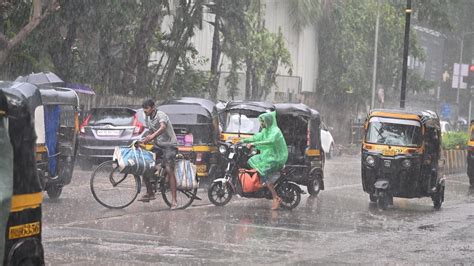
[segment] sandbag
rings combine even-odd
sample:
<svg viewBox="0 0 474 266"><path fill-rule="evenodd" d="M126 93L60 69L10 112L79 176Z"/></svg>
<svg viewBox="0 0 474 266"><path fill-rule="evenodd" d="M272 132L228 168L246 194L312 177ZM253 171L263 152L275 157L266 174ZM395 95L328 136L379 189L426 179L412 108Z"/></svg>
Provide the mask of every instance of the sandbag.
<svg viewBox="0 0 474 266"><path fill-rule="evenodd" d="M175 166L175 174L177 183L177 187L181 189L192 190L199 187L199 183L197 179L196 172L197 174L196 167L196 166L188 160L182 159L180 159L176 161Z"/></svg>
<svg viewBox="0 0 474 266"><path fill-rule="evenodd" d="M117 162L121 173L124 173L138 175L142 175L148 170L155 169L155 154L149 151L144 150L138 147L133 146L127 147L116 147L113 156L113 160Z"/></svg>
<svg viewBox="0 0 474 266"><path fill-rule="evenodd" d="M255 169L250 170L244 169L239 169L239 179L241 183L242 187L242 192L247 193L258 191L262 186L260 182L260 178L258 173Z"/></svg>

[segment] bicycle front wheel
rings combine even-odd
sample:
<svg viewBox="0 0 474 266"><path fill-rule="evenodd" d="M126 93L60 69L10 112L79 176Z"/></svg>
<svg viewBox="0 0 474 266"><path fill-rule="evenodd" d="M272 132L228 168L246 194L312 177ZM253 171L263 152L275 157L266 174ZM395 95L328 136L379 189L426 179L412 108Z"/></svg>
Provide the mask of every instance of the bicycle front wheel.
<svg viewBox="0 0 474 266"><path fill-rule="evenodd" d="M194 200L196 196L197 192L197 188L195 189L189 190L177 189L177 200L178 208L180 209L184 209L190 206ZM166 180L166 178L162 178L161 180L160 189L161 187L161 192L164 202L168 205L166 206L171 207L171 198L172 200L171 190L169 184Z"/></svg>
<svg viewBox="0 0 474 266"><path fill-rule="evenodd" d="M120 173L117 163L114 161L106 161L97 167L92 174L90 181L90 189L95 200L105 207L112 209L120 209L129 206L137 197L141 185L140 181L140 177L129 174Z"/></svg>

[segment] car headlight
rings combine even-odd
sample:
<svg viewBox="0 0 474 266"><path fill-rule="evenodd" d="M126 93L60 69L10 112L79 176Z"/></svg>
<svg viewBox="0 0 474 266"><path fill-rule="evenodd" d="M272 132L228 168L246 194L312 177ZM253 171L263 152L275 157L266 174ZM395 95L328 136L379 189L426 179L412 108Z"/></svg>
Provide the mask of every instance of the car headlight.
<svg viewBox="0 0 474 266"><path fill-rule="evenodd" d="M219 152L222 154L226 154L227 150L227 147L224 145L220 145L219 148Z"/></svg>
<svg viewBox="0 0 474 266"><path fill-rule="evenodd" d="M402 162L402 166L406 168L407 168L411 167L411 163L412 164L410 160L408 159L404 159Z"/></svg>
<svg viewBox="0 0 474 266"><path fill-rule="evenodd" d="M374 166L375 164L375 160L373 156L369 155L368 157L367 155L366 162L369 166Z"/></svg>

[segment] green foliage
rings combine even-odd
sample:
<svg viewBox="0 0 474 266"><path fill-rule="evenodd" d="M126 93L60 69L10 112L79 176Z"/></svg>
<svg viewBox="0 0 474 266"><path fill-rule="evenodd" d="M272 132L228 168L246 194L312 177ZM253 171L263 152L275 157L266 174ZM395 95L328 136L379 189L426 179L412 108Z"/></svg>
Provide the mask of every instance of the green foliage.
<svg viewBox="0 0 474 266"><path fill-rule="evenodd" d="M443 134L442 139L442 145L443 149L465 149L469 140L469 133L463 132L451 132Z"/></svg>

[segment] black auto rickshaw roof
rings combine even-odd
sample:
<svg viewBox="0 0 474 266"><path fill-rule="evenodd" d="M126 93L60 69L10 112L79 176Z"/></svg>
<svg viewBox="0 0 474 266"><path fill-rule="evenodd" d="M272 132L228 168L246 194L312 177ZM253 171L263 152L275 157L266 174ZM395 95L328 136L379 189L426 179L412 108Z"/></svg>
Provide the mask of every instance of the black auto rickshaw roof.
<svg viewBox="0 0 474 266"><path fill-rule="evenodd" d="M418 117L421 123L429 127L435 127L440 128L439 122L439 118L435 111L427 110L412 110L414 111L409 110L393 109L374 109L369 112L369 117L371 116L375 113L384 114L382 113L398 114Z"/></svg>
<svg viewBox="0 0 474 266"><path fill-rule="evenodd" d="M182 104L168 104L164 105L161 105L157 107L157 109L166 113L167 114L190 114L188 115L195 114L205 116L210 118L212 116L211 115L208 110L198 105L189 105L184 107Z"/></svg>
<svg viewBox="0 0 474 266"><path fill-rule="evenodd" d="M8 97L9 95L13 95L17 97L23 101L26 101L29 110L32 115L34 115L37 106L42 105L42 101L40 91L36 85L29 83L22 82L18 82L0 81L0 90L4 91Z"/></svg>
<svg viewBox="0 0 474 266"><path fill-rule="evenodd" d="M263 113L269 111L274 111L275 109L275 105L267 102L249 101L229 101L225 106L224 111L239 110L246 110Z"/></svg>
<svg viewBox="0 0 474 266"><path fill-rule="evenodd" d="M66 88L46 86L42 85L44 86L40 86L40 91L42 99L44 105L66 105L79 106L79 99L77 94L74 90Z"/></svg>
<svg viewBox="0 0 474 266"><path fill-rule="evenodd" d="M186 105L198 105L204 108L211 114L217 111L215 103L207 99L195 97L183 97L179 98L166 100L160 104L160 106L173 104L171 105L181 105L179 104Z"/></svg>

